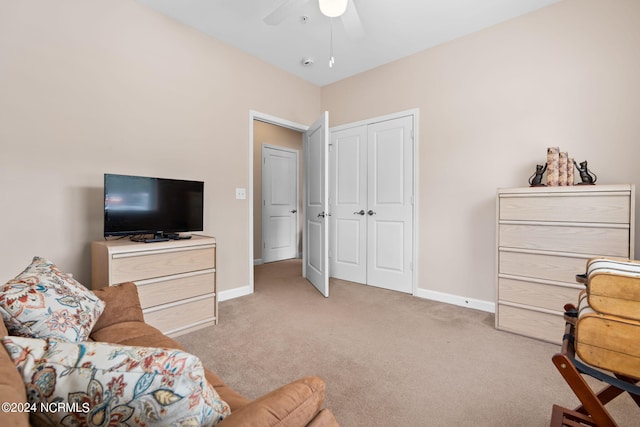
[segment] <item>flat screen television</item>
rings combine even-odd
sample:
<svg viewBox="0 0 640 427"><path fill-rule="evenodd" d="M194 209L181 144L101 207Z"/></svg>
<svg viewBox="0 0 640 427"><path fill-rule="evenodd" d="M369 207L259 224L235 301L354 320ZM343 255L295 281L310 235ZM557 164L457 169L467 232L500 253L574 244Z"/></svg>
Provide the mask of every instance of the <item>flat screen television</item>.
<svg viewBox="0 0 640 427"><path fill-rule="evenodd" d="M181 232L203 231L203 215L204 183L200 181L193 181L148 177L112 174L104 174L104 236L143 236L151 234L155 237L146 240L165 240L169 238L178 238Z"/></svg>

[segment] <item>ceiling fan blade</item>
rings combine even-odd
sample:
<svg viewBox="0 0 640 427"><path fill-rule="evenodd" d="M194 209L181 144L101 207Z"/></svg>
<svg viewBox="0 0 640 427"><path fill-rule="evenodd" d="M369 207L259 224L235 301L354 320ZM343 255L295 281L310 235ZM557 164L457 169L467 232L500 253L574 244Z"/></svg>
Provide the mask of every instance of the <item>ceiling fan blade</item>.
<svg viewBox="0 0 640 427"><path fill-rule="evenodd" d="M263 18L263 21L268 25L278 25L286 18L290 15L295 5L296 1L294 0L285 0L270 13Z"/></svg>
<svg viewBox="0 0 640 427"><path fill-rule="evenodd" d="M278 25L287 18L291 15L296 8L305 4L311 0L284 0L273 11L263 18L263 21L268 25L273 26Z"/></svg>
<svg viewBox="0 0 640 427"><path fill-rule="evenodd" d="M348 0L348 4L345 13L341 17L345 30L350 37L355 38L360 38L364 36L364 29L354 2L353 0Z"/></svg>

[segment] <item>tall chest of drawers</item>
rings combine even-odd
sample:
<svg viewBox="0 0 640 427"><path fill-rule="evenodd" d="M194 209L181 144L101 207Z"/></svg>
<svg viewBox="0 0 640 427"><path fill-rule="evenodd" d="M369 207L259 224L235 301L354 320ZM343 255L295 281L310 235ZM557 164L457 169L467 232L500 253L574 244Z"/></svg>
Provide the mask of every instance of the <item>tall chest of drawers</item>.
<svg viewBox="0 0 640 427"><path fill-rule="evenodd" d="M634 258L634 229L635 189L633 185L596 185L590 186L545 187L498 189L497 194L497 253L496 328L555 343L561 343L564 328L563 307L565 303L577 303L578 292L585 287L575 282L575 274L584 273L588 258L599 256Z"/></svg>
<svg viewBox="0 0 640 427"><path fill-rule="evenodd" d="M124 282L132 282L136 284L145 321L171 337L194 331L217 323L216 264L216 241L213 237L193 235L191 239L164 242L146 243L133 242L127 239L92 242L92 288L117 285Z"/></svg>

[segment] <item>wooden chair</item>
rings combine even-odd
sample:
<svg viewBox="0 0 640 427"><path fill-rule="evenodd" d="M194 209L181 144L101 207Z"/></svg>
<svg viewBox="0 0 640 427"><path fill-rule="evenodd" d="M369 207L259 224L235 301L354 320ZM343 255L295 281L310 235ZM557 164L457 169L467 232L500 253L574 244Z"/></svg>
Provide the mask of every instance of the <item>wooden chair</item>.
<svg viewBox="0 0 640 427"><path fill-rule="evenodd" d="M605 406L626 391L640 408L640 310L640 262L608 258L595 258L587 261L587 273L576 277L577 281L586 284L586 290L581 293L578 307L568 303L564 308L566 324L561 351L552 357L552 361L582 405L572 411L555 404L552 410L551 427L567 427L587 426L612 427L618 426ZM608 385L596 393L585 380L585 376L592 376Z"/></svg>

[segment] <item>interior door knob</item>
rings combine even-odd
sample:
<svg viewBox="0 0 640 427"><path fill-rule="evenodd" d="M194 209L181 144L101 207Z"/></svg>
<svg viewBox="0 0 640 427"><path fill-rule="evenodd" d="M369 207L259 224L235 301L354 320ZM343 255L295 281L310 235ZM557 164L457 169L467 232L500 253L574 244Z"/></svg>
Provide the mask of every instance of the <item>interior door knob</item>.
<svg viewBox="0 0 640 427"><path fill-rule="evenodd" d="M370 210L366 213L370 216L374 215L377 213L372 210Z"/></svg>
<svg viewBox="0 0 640 427"><path fill-rule="evenodd" d="M353 214L355 215L359 215L364 216L365 214L365 212L362 208L362 210L354 212Z"/></svg>
<svg viewBox="0 0 640 427"><path fill-rule="evenodd" d="M316 216L318 217L322 217L323 218L325 217L325 213L324 211L320 213Z"/></svg>
<svg viewBox="0 0 640 427"><path fill-rule="evenodd" d="M297 210L295 209L291 210L290 212L294 214L297 213Z"/></svg>

